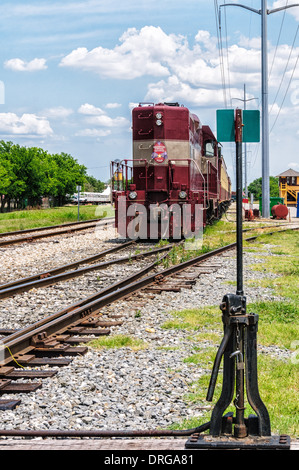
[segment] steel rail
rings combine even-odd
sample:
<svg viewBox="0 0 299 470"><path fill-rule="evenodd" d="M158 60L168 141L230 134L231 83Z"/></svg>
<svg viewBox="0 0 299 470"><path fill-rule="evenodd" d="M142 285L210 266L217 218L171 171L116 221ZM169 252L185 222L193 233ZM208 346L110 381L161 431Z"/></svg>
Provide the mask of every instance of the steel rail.
<svg viewBox="0 0 299 470"><path fill-rule="evenodd" d="M98 222L105 221L110 223L112 221L113 223L114 218L101 218L99 219L92 219L67 223L60 224L56 225L37 227L34 228L15 231L5 232L1 232L0 235L1 238L8 236L21 235L26 233L30 233L39 231L50 230L57 228L62 228L70 226L82 225L85 224Z"/></svg>
<svg viewBox="0 0 299 470"><path fill-rule="evenodd" d="M70 228L58 231L28 236L17 238L6 240L1 240L0 243L0 247L9 245L13 245L19 243L29 242L43 238L47 238L55 236L69 233L73 233L78 231L87 230L87 229L96 227L100 222L96 222L98 223L92 223L84 226L72 228Z"/></svg>
<svg viewBox="0 0 299 470"><path fill-rule="evenodd" d="M209 429L210 425L210 421L204 424L194 428L183 430L160 430L153 429L155 430L22 430L18 429L14 430L0 430L0 436L21 437L77 437L100 438L123 437L170 437L189 436L197 433L201 433Z"/></svg>
<svg viewBox="0 0 299 470"><path fill-rule="evenodd" d="M148 266L137 272L125 279L114 284L109 287L105 288L99 292L90 296L71 305L53 314L48 317L33 324L25 328L12 333L9 337L2 339L2 344L9 340L16 340L21 336L35 330L39 327L45 325L49 322L58 318L81 307L86 307L88 304L108 295L109 294L118 290L140 278L141 275L145 275L157 266L157 262L163 259L167 254L159 260L152 263Z"/></svg>
<svg viewBox="0 0 299 470"><path fill-rule="evenodd" d="M100 259L109 254L114 253L130 246L136 242L133 241L129 241L103 251L98 253L95 255L78 260L71 263L54 268L37 274L6 283L0 284L0 291L8 289L12 287L38 280L44 279L44 278L56 275L66 271L71 268L78 268L82 264L86 264L91 263Z"/></svg>
<svg viewBox="0 0 299 470"><path fill-rule="evenodd" d="M163 247L153 250L131 255L124 257L107 261L90 266L84 267L73 271L69 271L54 275L41 278L31 281L22 283L22 279L15 285L11 287L5 288L0 287L0 299L4 299L13 295L25 292L31 290L32 288L47 287L63 281L69 280L83 275L89 272L107 268L109 266L128 262L132 260L136 260L151 256L158 253L172 249L172 245L168 245ZM131 242L127 243L131 245Z"/></svg>
<svg viewBox="0 0 299 470"><path fill-rule="evenodd" d="M75 261L71 263L64 265L24 278L17 279L17 280L2 284L0 284L0 292L15 286L26 284L34 281L43 280L46 278L51 277L64 272L68 269L73 268L78 268L82 264L88 264L98 260L109 254L116 252L135 244L135 241L128 241L112 248L105 250L104 251L83 259Z"/></svg>

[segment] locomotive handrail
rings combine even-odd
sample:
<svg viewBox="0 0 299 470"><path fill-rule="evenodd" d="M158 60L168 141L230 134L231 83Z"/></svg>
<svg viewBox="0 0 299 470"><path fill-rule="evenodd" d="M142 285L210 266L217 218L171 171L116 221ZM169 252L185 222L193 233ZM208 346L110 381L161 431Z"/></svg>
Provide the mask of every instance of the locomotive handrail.
<svg viewBox="0 0 299 470"><path fill-rule="evenodd" d="M152 127L148 132L143 132L143 129L140 129L138 132L139 135L148 135L153 132L153 131Z"/></svg>
<svg viewBox="0 0 299 470"><path fill-rule="evenodd" d="M143 147L141 143L138 147L139 150L149 150L152 146L153 148L153 144L148 145L150 146L144 147Z"/></svg>
<svg viewBox="0 0 299 470"><path fill-rule="evenodd" d="M198 170L203 182L204 188L203 190L198 190L198 192L202 192L204 194L206 190L205 179L198 165L195 160L189 158L179 159L175 159L171 158L169 162L169 168L171 164L171 162L179 162L186 161L188 162L189 178L190 181L190 163L194 163ZM205 210L208 208L204 207L203 209ZM170 181L170 176L169 179ZM170 188L169 189L170 191Z"/></svg>
<svg viewBox="0 0 299 470"><path fill-rule="evenodd" d="M138 119L150 119L148 118L152 117L153 113L152 112L147 115L142 115L142 113L138 114Z"/></svg>
<svg viewBox="0 0 299 470"><path fill-rule="evenodd" d="M198 170L202 178L204 184L204 188L203 192L205 195L206 189L206 184L205 179L196 161L194 160L190 160L194 163ZM204 198L204 205L203 210L205 210L208 208L205 205L206 201Z"/></svg>

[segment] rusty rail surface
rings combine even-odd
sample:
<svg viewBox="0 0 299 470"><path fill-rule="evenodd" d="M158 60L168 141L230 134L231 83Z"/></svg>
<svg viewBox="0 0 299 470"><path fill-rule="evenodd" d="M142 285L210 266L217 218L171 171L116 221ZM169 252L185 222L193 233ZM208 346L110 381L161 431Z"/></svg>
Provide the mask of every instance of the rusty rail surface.
<svg viewBox="0 0 299 470"><path fill-rule="evenodd" d="M0 246L7 246L25 242L31 242L38 239L50 237L85 230L95 227L99 225L104 226L109 223L109 224L114 222L106 219L100 219L99 218L97 222L93 222L98 219L94 219L91 221L75 222L68 224L64 224L55 226L43 227L39 227L35 229L30 229L22 231L11 232L1 233L0 236L1 238L8 237L20 234L42 231L51 230L50 232L10 239L0 241ZM66 227L76 224L78 225L87 224L82 226L76 226L73 228L66 228L62 230L58 231L53 231L54 228ZM100 222L105 220L106 221L101 224Z"/></svg>
<svg viewBox="0 0 299 470"><path fill-rule="evenodd" d="M134 244L134 241L130 241L104 251L90 257L56 268L25 278L23 278L0 285L0 299L4 299L13 295L27 291L33 288L50 286L61 281L65 281L92 271L102 269L114 264L121 264L135 259L136 260L151 256L157 253L171 249L173 245L169 245L153 250L130 255L121 258L115 259L74 270L75 271L67 271L67 269L79 267L82 264L88 264L100 259L108 254L116 252L126 248Z"/></svg>
<svg viewBox="0 0 299 470"><path fill-rule="evenodd" d="M78 268L82 264L88 264L98 260L112 253L114 253L130 246L134 244L134 241L128 241L130 242L121 243L118 245L98 253L95 255L60 266L34 275L12 281L6 283L0 284L0 291L4 291L12 287L20 285L29 283L35 281L44 279L48 277L51 277L64 272L71 268Z"/></svg>
<svg viewBox="0 0 299 470"><path fill-rule="evenodd" d="M0 430L0 436L21 437L76 437L85 438L83 437L94 438L129 437L170 437L189 436L197 433L201 433L209 429L210 425L210 421L204 424L195 428L183 430L158 430L154 429L152 430L64 430L10 430Z"/></svg>
<svg viewBox="0 0 299 470"><path fill-rule="evenodd" d="M27 233L31 233L33 232L51 230L57 228L64 228L66 227L80 225L92 223L104 221L105 222L109 222L109 223L114 221L114 218L102 218L98 219L91 219L82 221L78 221L60 224L56 225L37 227L34 228L15 231L5 232L1 232L0 234L0 238L8 236L21 235Z"/></svg>

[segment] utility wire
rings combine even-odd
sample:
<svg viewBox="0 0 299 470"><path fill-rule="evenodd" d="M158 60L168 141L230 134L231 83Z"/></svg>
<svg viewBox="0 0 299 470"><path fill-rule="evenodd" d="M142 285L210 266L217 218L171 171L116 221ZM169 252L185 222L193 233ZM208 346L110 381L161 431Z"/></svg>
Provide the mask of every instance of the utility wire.
<svg viewBox="0 0 299 470"><path fill-rule="evenodd" d="M288 92L294 75L298 62L299 58L299 54L298 53L297 58L292 74L290 78L289 83L287 88L281 105L278 113L270 131L270 133L271 133L278 119L283 106Z"/></svg>
<svg viewBox="0 0 299 470"><path fill-rule="evenodd" d="M280 29L276 46L274 56L273 58L271 67L269 75L269 80L271 75L273 67L277 52L280 39L284 22L286 14L286 10L284 10L283 16L281 24ZM289 0L286 1L286 7L288 4Z"/></svg>
<svg viewBox="0 0 299 470"><path fill-rule="evenodd" d="M218 1L214 0L215 15L218 44L219 57L220 63L221 78L222 84L223 96L225 108L227 108L226 83L225 82L224 64L223 55L222 40L220 31L221 31L219 23L218 14Z"/></svg>
<svg viewBox="0 0 299 470"><path fill-rule="evenodd" d="M273 104L271 108L270 112L270 114L272 110L277 98L281 88L285 75L287 71L287 70L291 57L294 47L298 32L299 28L299 26L297 26L297 28L293 42L288 59L286 64L282 78L277 92L275 97L273 101Z"/></svg>
<svg viewBox="0 0 299 470"><path fill-rule="evenodd" d="M229 58L228 41L228 32L227 23L227 19L226 8L225 10L225 27L226 45L226 49L227 67L228 84L228 88L230 99L230 105L232 105L231 89L230 74ZM226 0L224 0L224 4L226 4Z"/></svg>

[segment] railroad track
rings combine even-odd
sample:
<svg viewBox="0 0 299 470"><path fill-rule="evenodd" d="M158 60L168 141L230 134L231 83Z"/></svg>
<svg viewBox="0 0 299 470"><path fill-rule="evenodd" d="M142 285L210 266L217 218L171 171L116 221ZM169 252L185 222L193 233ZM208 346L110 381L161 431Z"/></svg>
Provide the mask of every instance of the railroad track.
<svg viewBox="0 0 299 470"><path fill-rule="evenodd" d="M203 266L203 263L222 253L235 249L237 243L233 243L166 269L162 269L156 260L146 267L131 276L108 287L48 317L20 330L6 332L6 336L1 340L0 381L0 395L24 393L31 393L42 387L42 381L30 381L51 377L58 373L58 369L44 369L43 366L52 367L62 367L70 364L73 357L84 354L89 350L85 344L95 337L110 334L112 327L117 327L123 323L119 315L110 315L110 319L103 321L101 314L101 309L121 299L130 299L135 294L143 296L143 300L162 291L177 291L183 288L191 288L201 274L219 269L220 265L210 263L209 266ZM20 403L20 399L10 399L0 400L0 410L12 410ZM168 256L169 249L158 249L156 255L166 251L158 261ZM256 235L245 240L253 241L260 236ZM76 435L85 435L79 431Z"/></svg>
<svg viewBox="0 0 299 470"><path fill-rule="evenodd" d="M173 245L168 245L160 248L136 254L132 254L122 257L95 264L90 264L99 260L107 255L123 250L131 246L136 242L130 241L125 243L120 244L117 246L101 252L95 255L58 267L24 278L16 280L0 285L0 299L2 299L24 292L28 291L34 288L45 287L56 284L59 282L75 278L83 275L89 272L104 269L114 264L120 264L146 258L153 255L170 249ZM80 268L80 265L85 265L84 267ZM74 270L70 271L71 267Z"/></svg>
<svg viewBox="0 0 299 470"><path fill-rule="evenodd" d="M39 227L37 228L11 232L0 233L0 248L20 243L31 242L44 238L48 238L54 236L69 234L79 231L87 230L99 226L105 226L110 225L114 223L114 218L106 218L104 219L94 219L86 221L76 222L45 227ZM56 230L61 229L63 230Z"/></svg>
<svg viewBox="0 0 299 470"><path fill-rule="evenodd" d="M97 261L107 255L121 250L130 246L135 242L131 241L104 251L92 256L58 267L38 273L34 275L22 278L12 281L6 283L0 284L0 300L17 294L28 291L34 288L45 287L80 276L89 272L105 268L113 264L118 264L127 262L136 259L149 256L154 253L153 251L136 255L129 255L129 256L83 267L79 268L82 265L88 265ZM253 227L248 229L243 230L243 232L250 231L258 228ZM258 227L260 229L265 229L271 227ZM73 269L73 271L68 270Z"/></svg>

